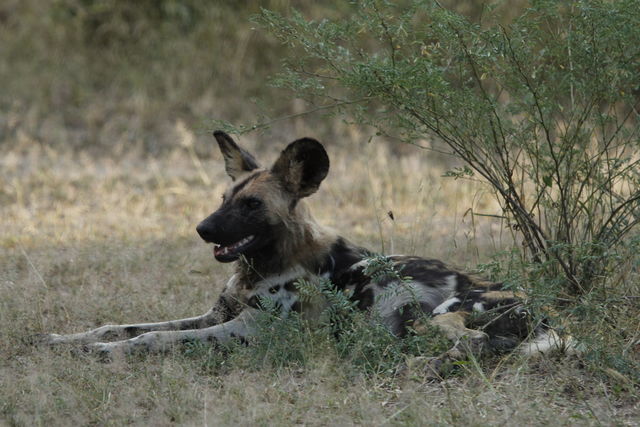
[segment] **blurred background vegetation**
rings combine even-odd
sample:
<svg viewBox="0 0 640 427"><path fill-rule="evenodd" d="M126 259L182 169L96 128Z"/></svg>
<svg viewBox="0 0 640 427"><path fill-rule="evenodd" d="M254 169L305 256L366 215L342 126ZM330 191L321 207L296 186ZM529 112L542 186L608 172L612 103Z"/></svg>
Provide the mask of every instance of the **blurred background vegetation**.
<svg viewBox="0 0 640 427"><path fill-rule="evenodd" d="M264 29L252 23L250 18L264 7L285 14L294 7L310 19L335 18L348 15L354 6L349 2L308 2L297 0L229 1L167 0L5 0L0 5L0 80L3 86L0 101L0 144L5 147L22 141L37 142L55 147L82 148L97 153L108 151L111 155L134 148L153 155L177 144L176 121L182 121L201 138L206 138L207 144L196 144L199 154L206 156L210 147L208 132L216 119L237 123L256 123L266 119L302 113L306 106L290 94L270 87L269 78L278 72L288 46L283 45ZM450 0L443 3L479 22L489 1ZM317 132L319 125L327 140L341 129L338 124L318 115L304 117L304 125ZM506 2L498 8L508 22L526 2L518 0ZM274 138L290 136L296 121L286 120L278 123Z"/></svg>
<svg viewBox="0 0 640 427"><path fill-rule="evenodd" d="M432 256L472 268L481 263L485 274L501 280L510 272L514 281L529 285L518 258L507 249L519 249L490 188L483 182L463 176L456 180L441 177L464 164L450 156L420 149L380 135L370 144L375 128L345 124L342 112L316 111L290 91L272 87L269 80L300 52L251 20L263 7L288 17L294 7L309 21L350 17L357 6L348 1L316 2L297 0L227 1L173 0L2 0L0 8L0 343L0 424L19 425L102 424L198 424L209 419L235 425L292 422L311 425L344 424L467 424L569 425L638 424L638 359L640 351L637 245L619 256L622 263L610 285L577 301L574 326L592 338L592 349L602 352L588 361L561 358L521 363L515 358L459 365L466 375L438 384L427 383L419 374L396 388L389 375L354 380L354 364L283 338L288 350L312 356L307 376L296 368L289 371L252 371L217 354L184 357L181 352L109 365L27 345L24 336L33 332L74 332L103 324L188 317L208 309L230 274L229 266L215 263L193 227L214 208L229 180L210 132L221 120L239 126L272 121L273 126L242 136L241 143L267 161L292 138L314 135L329 147L332 172L319 193L308 201L321 221L373 250ZM441 0L441 5L459 12L484 29L488 12L506 26L528 5L528 1ZM211 376L211 365L227 363L228 375ZM548 294L534 295L541 302Z"/></svg>

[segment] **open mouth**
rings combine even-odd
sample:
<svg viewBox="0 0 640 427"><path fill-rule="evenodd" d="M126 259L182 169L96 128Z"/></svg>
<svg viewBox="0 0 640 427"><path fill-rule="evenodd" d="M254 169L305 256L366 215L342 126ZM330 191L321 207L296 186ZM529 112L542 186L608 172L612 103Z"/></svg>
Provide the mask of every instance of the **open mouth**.
<svg viewBox="0 0 640 427"><path fill-rule="evenodd" d="M232 244L224 246L222 245L214 245L213 251L215 258L222 262L226 262L234 260L238 258L242 253L245 250L253 243L255 239L255 235L250 235Z"/></svg>

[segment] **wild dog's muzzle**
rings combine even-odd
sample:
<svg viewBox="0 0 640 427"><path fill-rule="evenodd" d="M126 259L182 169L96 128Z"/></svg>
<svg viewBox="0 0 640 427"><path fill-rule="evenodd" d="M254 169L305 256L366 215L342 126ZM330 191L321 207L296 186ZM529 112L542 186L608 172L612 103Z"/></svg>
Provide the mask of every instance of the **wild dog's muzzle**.
<svg viewBox="0 0 640 427"><path fill-rule="evenodd" d="M204 220L196 227L196 231L205 242L214 244L213 253L215 258L220 262L231 262L236 260L244 253L251 250L259 241L264 239L259 239L260 230L256 227L248 224L223 224L219 217L214 215Z"/></svg>
<svg viewBox="0 0 640 427"><path fill-rule="evenodd" d="M215 232L214 227L207 223L207 220L203 220L196 228L196 231L203 240L208 243L214 243L214 236Z"/></svg>

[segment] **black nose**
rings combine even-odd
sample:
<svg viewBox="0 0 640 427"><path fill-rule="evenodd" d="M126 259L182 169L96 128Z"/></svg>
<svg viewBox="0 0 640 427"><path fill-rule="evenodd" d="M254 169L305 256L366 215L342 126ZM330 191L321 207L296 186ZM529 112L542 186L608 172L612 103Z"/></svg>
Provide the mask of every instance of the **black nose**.
<svg viewBox="0 0 640 427"><path fill-rule="evenodd" d="M196 228L196 230L199 235L205 242L209 243L213 242L213 231L211 226L203 221Z"/></svg>

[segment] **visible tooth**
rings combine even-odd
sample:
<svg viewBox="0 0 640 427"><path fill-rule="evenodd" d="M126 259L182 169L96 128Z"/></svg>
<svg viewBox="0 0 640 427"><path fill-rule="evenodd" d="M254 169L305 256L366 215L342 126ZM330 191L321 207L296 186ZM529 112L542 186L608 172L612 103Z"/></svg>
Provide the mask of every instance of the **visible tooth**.
<svg viewBox="0 0 640 427"><path fill-rule="evenodd" d="M218 249L222 254L226 254L230 251L232 251L250 242L254 239L254 235L250 235L233 244L226 247L220 247L220 249Z"/></svg>

